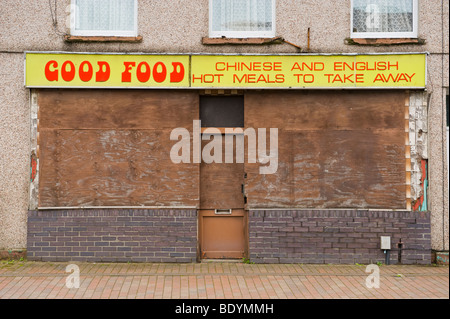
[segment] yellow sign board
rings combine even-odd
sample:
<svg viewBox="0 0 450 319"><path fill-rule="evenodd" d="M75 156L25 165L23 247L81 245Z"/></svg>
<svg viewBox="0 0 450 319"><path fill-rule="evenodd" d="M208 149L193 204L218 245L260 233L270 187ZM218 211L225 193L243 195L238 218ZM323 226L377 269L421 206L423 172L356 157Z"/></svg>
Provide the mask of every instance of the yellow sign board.
<svg viewBox="0 0 450 319"><path fill-rule="evenodd" d="M115 88L268 88L424 88L426 84L426 54L328 55L190 55L104 54L42 53L26 53L26 87Z"/></svg>
<svg viewBox="0 0 450 319"><path fill-rule="evenodd" d="M84 54L26 53L26 87L35 87L110 88L130 88L189 87L189 65L190 57L186 55L135 55L113 54Z"/></svg>
<svg viewBox="0 0 450 319"><path fill-rule="evenodd" d="M193 56L191 64L192 72L192 87L261 88L352 88L393 87L425 87L425 55L336 55L270 56Z"/></svg>

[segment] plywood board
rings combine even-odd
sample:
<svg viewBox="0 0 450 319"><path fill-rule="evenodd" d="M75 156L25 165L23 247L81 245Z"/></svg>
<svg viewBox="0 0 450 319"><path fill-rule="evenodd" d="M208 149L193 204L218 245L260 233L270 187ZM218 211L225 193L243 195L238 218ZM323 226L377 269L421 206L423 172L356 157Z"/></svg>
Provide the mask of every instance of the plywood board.
<svg viewBox="0 0 450 319"><path fill-rule="evenodd" d="M89 91L52 90L39 92L40 115L40 164L39 207L95 206L199 206L199 164L174 164L170 158L170 149L177 142L169 140L172 128L185 127L192 130L192 119L198 119L198 96L192 93L182 93L167 91Z"/></svg>
<svg viewBox="0 0 450 319"><path fill-rule="evenodd" d="M38 101L40 110L39 119L41 127L57 129L153 129L168 128L173 129L179 127L192 128L192 121L199 118L198 96L195 92L169 90L47 90L41 90Z"/></svg>
<svg viewBox="0 0 450 319"><path fill-rule="evenodd" d="M369 90L362 91L283 91L247 92L245 96L245 126L256 128L282 128L286 130L342 130L403 129L403 124L405 91Z"/></svg>
<svg viewBox="0 0 450 319"><path fill-rule="evenodd" d="M222 144L223 146L222 163L205 163L203 160L200 166L200 209L235 209L244 208L244 197L242 191L242 186L244 182L244 163L236 163L236 151L233 152L233 163L225 163L225 135L223 134ZM210 143L210 141L202 141L202 149L206 144ZM231 146L235 145L235 142L231 143L229 139Z"/></svg>
<svg viewBox="0 0 450 319"><path fill-rule="evenodd" d="M41 154L40 206L48 207L81 206L198 206L198 164L174 164L170 159L170 145L167 141L171 131L164 130L42 130L41 135L42 146Z"/></svg>
<svg viewBox="0 0 450 319"><path fill-rule="evenodd" d="M404 209L406 205L405 191L404 136L403 104L405 92L317 92L305 94L301 92L283 94L279 92L258 95L251 93L246 96L246 127L279 127L278 169L275 175L259 175L259 164L245 164L246 180L246 193L249 208L303 207L308 208L391 208Z"/></svg>

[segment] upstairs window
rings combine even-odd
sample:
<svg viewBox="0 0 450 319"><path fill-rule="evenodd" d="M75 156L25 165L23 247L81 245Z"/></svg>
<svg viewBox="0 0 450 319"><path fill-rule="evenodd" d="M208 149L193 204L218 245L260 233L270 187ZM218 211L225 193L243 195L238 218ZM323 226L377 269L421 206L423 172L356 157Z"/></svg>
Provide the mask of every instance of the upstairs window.
<svg viewBox="0 0 450 319"><path fill-rule="evenodd" d="M418 0L352 0L352 27L351 38L417 38L418 12Z"/></svg>
<svg viewBox="0 0 450 319"><path fill-rule="evenodd" d="M257 37L275 37L275 0L210 0L210 37L246 38Z"/></svg>
<svg viewBox="0 0 450 319"><path fill-rule="evenodd" d="M72 20L71 34L75 36L128 36L133 37L137 36L137 0L72 0L73 8L72 12L74 16Z"/></svg>

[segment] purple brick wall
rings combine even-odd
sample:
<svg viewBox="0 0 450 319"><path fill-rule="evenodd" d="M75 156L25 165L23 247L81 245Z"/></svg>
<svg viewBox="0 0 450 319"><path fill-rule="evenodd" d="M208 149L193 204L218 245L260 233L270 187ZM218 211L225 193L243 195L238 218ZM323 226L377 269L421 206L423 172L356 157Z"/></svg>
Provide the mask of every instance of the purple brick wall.
<svg viewBox="0 0 450 319"><path fill-rule="evenodd" d="M74 261L117 262L195 262L197 258L197 213L196 209L190 210L160 209L158 210L97 209L93 210L28 211L27 259L38 261Z"/></svg>
<svg viewBox="0 0 450 319"><path fill-rule="evenodd" d="M401 253L401 264L431 264L431 247L430 214L424 213L401 211L336 210L308 210L276 211L272 210L262 211L249 211L249 242L250 260L259 263L317 263L350 264L359 263L364 264L380 262L385 263L385 254L380 249L380 236L391 236L391 264L398 264L399 251L397 244L401 239L403 246Z"/></svg>
<svg viewBox="0 0 450 319"><path fill-rule="evenodd" d="M385 255L380 249L380 236L391 236L392 247L391 256L391 264L398 264L399 252L397 245L401 238L403 245L401 256L401 264L431 264L430 213L395 211L342 210L259 210L249 212L249 246L250 260L259 263L323 263L344 264L385 262ZM136 262L197 262L197 210L163 210L91 209L89 210L28 211L28 233L27 256L28 260L49 261Z"/></svg>

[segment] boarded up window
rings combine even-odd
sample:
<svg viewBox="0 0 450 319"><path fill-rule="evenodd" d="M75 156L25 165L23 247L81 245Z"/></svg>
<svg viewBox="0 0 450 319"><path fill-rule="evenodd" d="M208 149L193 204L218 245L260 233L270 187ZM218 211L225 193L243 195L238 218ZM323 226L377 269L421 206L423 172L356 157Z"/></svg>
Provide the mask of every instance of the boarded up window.
<svg viewBox="0 0 450 319"><path fill-rule="evenodd" d="M250 208L289 207L316 208L391 208L406 209L405 166L405 140L404 125L405 91L296 91L271 92L250 92L246 95L245 116L245 127L264 128L279 128L279 156L278 171L272 175L259 175L259 164L245 164L247 201Z"/></svg>
<svg viewBox="0 0 450 319"><path fill-rule="evenodd" d="M198 164L174 164L170 158L170 148L176 142L170 141L171 130L181 126L192 132L192 121L198 118L198 95L192 92L182 91L169 91L95 90L41 90L38 99L39 106L40 158L39 207L91 206L198 206L199 171Z"/></svg>

